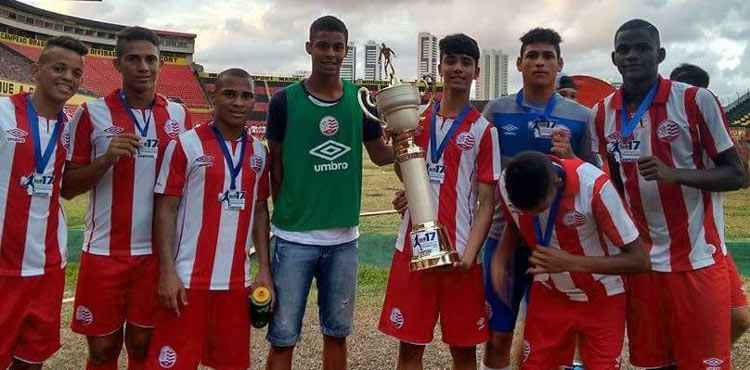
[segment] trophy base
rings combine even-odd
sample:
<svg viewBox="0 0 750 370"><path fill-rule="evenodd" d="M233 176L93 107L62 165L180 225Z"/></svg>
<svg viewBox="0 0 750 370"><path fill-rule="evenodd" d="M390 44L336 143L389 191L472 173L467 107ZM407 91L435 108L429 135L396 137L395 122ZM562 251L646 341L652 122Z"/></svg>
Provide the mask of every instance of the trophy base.
<svg viewBox="0 0 750 370"><path fill-rule="evenodd" d="M414 253L414 249L412 250L413 256L410 262L410 271L420 271L438 267L451 265L459 259L458 255L452 247L441 226L431 222L414 226L412 233L412 248L414 248L414 240L421 240L423 244L428 241L432 241L437 244L437 248L426 254L420 254ZM434 234L434 240L429 236Z"/></svg>
<svg viewBox="0 0 750 370"><path fill-rule="evenodd" d="M456 253L452 251L446 251L441 254L437 256L430 256L417 259L412 259L410 263L410 271L420 271L443 266L448 266L458 261L458 257Z"/></svg>

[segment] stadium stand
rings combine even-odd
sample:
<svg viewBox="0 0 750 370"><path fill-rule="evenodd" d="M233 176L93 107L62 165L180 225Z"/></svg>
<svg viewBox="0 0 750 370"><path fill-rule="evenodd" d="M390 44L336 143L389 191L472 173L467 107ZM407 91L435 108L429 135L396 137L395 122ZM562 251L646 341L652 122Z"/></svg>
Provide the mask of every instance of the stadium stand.
<svg viewBox="0 0 750 370"><path fill-rule="evenodd" d="M12 86L16 90L32 83L29 66L37 60L47 39L55 35L64 34L83 40L92 50L85 60L85 73L79 99L74 99L76 105L92 97L103 96L121 86L121 78L113 65L116 33L126 26L70 16L52 12L14 0L0 0L0 78L5 86ZM170 31L155 31L160 35L163 64L156 91L172 100L183 103L190 110L194 122L198 123L210 119L209 104L205 94L192 67L192 57L196 35ZM0 90L4 96L15 92L10 88Z"/></svg>
<svg viewBox="0 0 750 370"><path fill-rule="evenodd" d="M31 63L28 59L21 55L11 48L7 47L6 45L0 44L0 78L10 80L21 82L32 82L30 69Z"/></svg>
<svg viewBox="0 0 750 370"><path fill-rule="evenodd" d="M750 90L728 105L727 105L725 109L731 136L737 141L743 141L750 142Z"/></svg>

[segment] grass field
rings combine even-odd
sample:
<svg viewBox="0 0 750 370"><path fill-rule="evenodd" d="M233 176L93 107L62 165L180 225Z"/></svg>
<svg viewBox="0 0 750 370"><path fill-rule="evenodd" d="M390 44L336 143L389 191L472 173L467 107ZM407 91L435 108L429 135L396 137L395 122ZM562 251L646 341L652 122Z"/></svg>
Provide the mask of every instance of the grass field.
<svg viewBox="0 0 750 370"><path fill-rule="evenodd" d="M397 343L375 330L379 318L388 272L382 261L387 261L391 253L399 220L395 214L363 218L360 229L362 234L360 254L363 264L360 269L355 319L355 332L350 338L350 370L377 370L394 368L397 351ZM391 168L377 168L367 160L364 171L363 202L363 211L389 210L393 193L401 187ZM316 300L317 292L313 289L304 324L303 337L295 357L295 369L319 369L322 341L319 329ZM63 305L63 347L47 364L46 369L80 369L84 367L86 355L85 339L70 332L69 327L72 305ZM727 215L727 239L732 240L750 240L750 230L746 224L750 219L750 191L727 194L725 210ZM441 343L438 329L433 346L429 346L425 354L425 369L450 369L450 357L446 347ZM264 368L268 346L264 338L265 330L254 330L252 337L252 369ZM70 226L79 227L83 224L86 202L83 196L65 204L67 218ZM737 345L734 352L735 369L750 369L750 335L746 335ZM747 274L750 270L750 248L733 248L734 257ZM73 297L78 264L71 263L67 271L66 297ZM80 244L80 235L76 238ZM746 279L746 288L750 281Z"/></svg>

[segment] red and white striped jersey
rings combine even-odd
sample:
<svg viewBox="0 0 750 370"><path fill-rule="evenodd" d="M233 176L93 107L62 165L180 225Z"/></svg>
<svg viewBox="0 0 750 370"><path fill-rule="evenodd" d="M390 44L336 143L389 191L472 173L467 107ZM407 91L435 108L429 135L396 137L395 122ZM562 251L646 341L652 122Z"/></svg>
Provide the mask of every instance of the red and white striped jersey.
<svg viewBox="0 0 750 370"><path fill-rule="evenodd" d="M178 211L175 264L176 270L185 287L191 289L227 290L247 287L251 283L250 264L247 252L252 244L251 232L254 216L255 201L265 201L269 196L269 175L267 150L261 142L249 135L244 137L247 141L244 160L236 180L236 189L244 192L245 205L243 210L228 210L220 200L221 194L230 188L231 175L222 150L212 130L213 124L199 126L183 134L167 148L154 191L158 194L182 197ZM234 162L239 161L242 146L239 141L227 142Z"/></svg>
<svg viewBox="0 0 750 370"><path fill-rule="evenodd" d="M552 158L565 172L565 184L554 226L548 247L564 250L574 255L591 256L606 256L620 254L620 247L637 240L639 233L619 195L606 174L594 166L578 159L564 159ZM535 279L565 294L573 301L589 301L598 297L615 295L625 292L623 281L620 275L609 275L575 272L536 275ZM507 219L512 219L526 244L538 248L545 248L539 244L532 215L513 208L509 200L505 184L505 172L500 181L501 204ZM550 209L538 215L541 230L546 230Z"/></svg>
<svg viewBox="0 0 750 370"><path fill-rule="evenodd" d="M65 157L66 134L63 128L45 169L43 176L52 176L52 191L50 196L32 196L27 192L28 178L36 172L32 133L27 115L27 106L30 94L22 93L13 96L0 98L0 168L0 214L3 218L0 222L0 276L35 276L63 268L66 261L67 230L59 196ZM54 127L65 123L39 117L40 146L43 151L51 140Z"/></svg>
<svg viewBox="0 0 750 370"><path fill-rule="evenodd" d="M143 139L142 145L157 149L156 158L144 156L123 157L106 172L90 192L83 246L85 252L100 255L121 256L148 255L152 253L151 235L153 208L153 190L161 159L168 143L191 126L190 115L183 106L157 94L152 110L133 110L133 116L143 128L150 119L147 137ZM83 103L71 122L71 148L68 153L68 160L75 164L86 165L106 153L112 137L124 133L134 133L138 132L119 96L121 91L117 90L108 96Z"/></svg>
<svg viewBox="0 0 750 370"><path fill-rule="evenodd" d="M630 151L631 158L623 157L619 163L619 171L624 187L624 196L646 247L650 252L653 270L662 272L695 270L712 265L726 253L723 237L724 215L720 194L703 191L696 188L658 181L646 181L638 172L637 157L654 156L672 168L700 170L716 167L713 160L720 153L733 147L722 108L713 94L707 90L660 78L657 92L652 105L632 134L624 139L620 133L623 102L621 89L597 104L595 108L595 123L592 127L594 147L604 159L608 153Z"/></svg>
<svg viewBox="0 0 750 370"><path fill-rule="evenodd" d="M425 150L427 166L440 165L443 178L442 182L430 181L434 203L437 207L437 221L443 227L450 241L460 255L464 252L474 220L474 213L477 206L477 191L478 183L495 184L499 177L501 171L499 142L496 128L484 118L479 111L472 107L464 120L450 138L438 163L431 162L430 126L432 107L425 113L417 129L416 144ZM397 250L411 252L411 242L409 237L412 227L408 210L403 217L396 245ZM437 133L436 142L441 144L453 123L453 119L438 116L436 120Z"/></svg>

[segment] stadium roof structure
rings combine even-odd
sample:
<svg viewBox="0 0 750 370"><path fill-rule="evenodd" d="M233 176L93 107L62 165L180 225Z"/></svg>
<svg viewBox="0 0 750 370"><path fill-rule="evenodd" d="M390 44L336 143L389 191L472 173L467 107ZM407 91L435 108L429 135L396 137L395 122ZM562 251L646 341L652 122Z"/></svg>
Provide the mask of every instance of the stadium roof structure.
<svg viewBox="0 0 750 370"><path fill-rule="evenodd" d="M750 92L747 92L726 107L726 114L730 127L741 127L750 128Z"/></svg>
<svg viewBox="0 0 750 370"><path fill-rule="evenodd" d="M98 28L117 32L125 28L126 26L117 24L70 16L50 11L40 8L15 0L0 0L0 5L16 9L21 11L40 16L45 17L60 19L67 23L71 23L83 26ZM158 35L175 36L195 39L197 34L176 32L172 31L154 30Z"/></svg>

